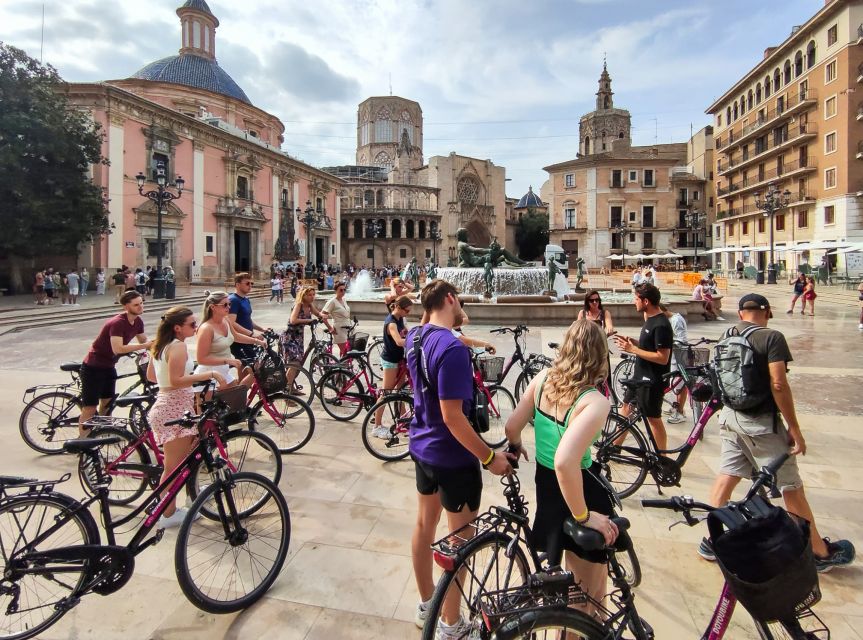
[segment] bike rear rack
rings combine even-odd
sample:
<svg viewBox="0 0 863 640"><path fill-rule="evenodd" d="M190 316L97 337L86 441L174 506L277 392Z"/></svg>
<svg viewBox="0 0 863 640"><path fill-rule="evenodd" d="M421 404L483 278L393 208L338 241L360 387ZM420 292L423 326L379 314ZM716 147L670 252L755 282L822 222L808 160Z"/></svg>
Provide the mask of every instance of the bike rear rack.
<svg viewBox="0 0 863 640"><path fill-rule="evenodd" d="M67 472L57 479L53 480L43 480L9 476L0 476L0 500L9 499L20 495L31 494L43 494L52 492L55 485L66 482L71 477L71 473Z"/></svg>

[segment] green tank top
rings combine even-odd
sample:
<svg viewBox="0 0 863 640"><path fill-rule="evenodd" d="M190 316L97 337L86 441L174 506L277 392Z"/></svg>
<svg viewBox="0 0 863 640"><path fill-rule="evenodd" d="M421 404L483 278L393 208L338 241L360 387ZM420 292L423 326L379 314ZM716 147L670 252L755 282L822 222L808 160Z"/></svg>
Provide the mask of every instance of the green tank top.
<svg viewBox="0 0 863 640"><path fill-rule="evenodd" d="M565 415L562 423L557 422L555 418L541 411L539 406L545 381L545 377L537 392L535 400L534 423L536 451L536 459L537 463L549 469L554 469L554 462L555 454L567 425L571 413L581 399L588 393L597 390L593 387L587 388L580 394ZM588 469L593 463L590 446L585 452L581 460L581 469ZM597 431L594 441L599 434Z"/></svg>

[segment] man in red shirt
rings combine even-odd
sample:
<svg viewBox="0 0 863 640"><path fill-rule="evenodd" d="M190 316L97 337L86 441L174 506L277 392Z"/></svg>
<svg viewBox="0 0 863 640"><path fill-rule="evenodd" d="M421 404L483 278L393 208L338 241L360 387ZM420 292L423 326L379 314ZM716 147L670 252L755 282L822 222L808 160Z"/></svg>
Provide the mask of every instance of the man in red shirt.
<svg viewBox="0 0 863 640"><path fill-rule="evenodd" d="M90 430L82 426L95 415L98 407L100 414L105 412L114 395L117 375L115 366L121 355L151 348L152 341L147 339L141 317L144 311L143 297L136 291L132 290L124 293L119 299L125 311L108 320L103 326L84 359L80 373L82 406L79 424L79 434L84 437Z"/></svg>

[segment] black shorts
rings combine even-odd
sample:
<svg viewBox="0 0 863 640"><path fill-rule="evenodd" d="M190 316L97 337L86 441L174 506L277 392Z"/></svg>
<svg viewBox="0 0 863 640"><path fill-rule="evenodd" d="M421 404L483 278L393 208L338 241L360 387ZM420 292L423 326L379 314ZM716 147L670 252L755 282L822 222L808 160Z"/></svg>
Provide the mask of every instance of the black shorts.
<svg viewBox="0 0 863 640"><path fill-rule="evenodd" d="M53 288L45 288L44 291L46 295L46 297L51 298L53 298L55 289Z"/></svg>
<svg viewBox="0 0 863 640"><path fill-rule="evenodd" d="M85 364L81 368L80 374L81 386L81 395L83 406L97 406L100 400L112 398L115 394L115 389L117 377L117 373L115 368L106 369L108 368L91 367Z"/></svg>
<svg viewBox="0 0 863 640"><path fill-rule="evenodd" d="M660 418L662 414L662 403L665 392L664 383L659 384L654 384L649 387L641 387L635 388L627 387L623 399L624 403L637 405L642 415L649 418Z"/></svg>
<svg viewBox="0 0 863 640"><path fill-rule="evenodd" d="M480 505L482 490L482 477L479 462L474 466L454 468L443 467L424 463L414 458L417 491L423 495L433 495L439 491L441 504L446 511L455 513L461 511L466 504L469 511L477 511Z"/></svg>
<svg viewBox="0 0 863 640"><path fill-rule="evenodd" d="M560 564L561 549L573 552L580 558L596 563L606 563L607 552L603 550L586 551L576 546L575 541L563 532L564 521L572 515L562 495L555 471L536 463L536 485L537 507L532 529L534 546L539 550L548 552L550 561L554 564ZM581 469L584 495L587 507L590 511L609 516L613 513L613 504L607 489L594 474L600 472L600 466L594 462L590 470ZM556 555L557 559L550 556Z"/></svg>

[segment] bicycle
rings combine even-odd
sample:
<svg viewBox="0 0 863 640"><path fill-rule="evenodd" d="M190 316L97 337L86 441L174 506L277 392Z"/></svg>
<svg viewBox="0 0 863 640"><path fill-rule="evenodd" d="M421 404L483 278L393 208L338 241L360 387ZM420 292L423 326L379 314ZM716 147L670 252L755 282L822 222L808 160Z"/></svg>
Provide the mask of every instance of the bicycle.
<svg viewBox="0 0 863 640"><path fill-rule="evenodd" d="M423 640L433 640L436 636L440 615L446 599L459 597L459 617L469 623L471 631L464 637L490 638L490 629L485 625L492 611L487 604L489 598L499 600L496 609L518 602L518 598L511 597L529 585L532 573L558 573L561 549L551 549L547 554L539 554L534 547L527 506L516 474L501 478L508 507L493 506L460 530L451 533L432 545L434 561L444 570L434 589L422 635ZM652 638L652 633L635 612L632 590L641 581L641 568L631 540L626 532L629 525L627 519L612 517L621 532L613 547L606 549L602 535L568 520L565 530L583 548L591 550L607 549L608 565L614 588L608 599L626 606L616 613L609 612L598 603L594 603L609 621L609 625L621 630L628 628L641 640ZM619 503L609 488L609 494L618 507ZM604 631L598 638L619 637L606 635ZM579 597L583 599L587 596L581 591ZM585 618L582 612L574 612Z"/></svg>
<svg viewBox="0 0 863 640"><path fill-rule="evenodd" d="M149 425L136 436L125 428L129 421L121 418L97 417L87 423L92 427L90 439L117 439L116 444L107 444L99 449L100 467L112 479L106 494L111 505L129 505L143 495L146 490L157 486L164 470L164 456ZM245 412L237 412L237 405L243 406L246 396L245 387L236 387L215 396L228 407L217 420L204 423L205 436L211 439L219 456L225 460L230 471L251 471L262 475L277 485L281 477L282 463L279 449L268 436L248 430L227 430L229 425L245 420ZM99 481L89 457L81 455L78 464L78 476L85 493L90 496L98 495ZM208 481L206 465L198 464L190 475L186 488L189 498L194 501Z"/></svg>
<svg viewBox="0 0 863 640"><path fill-rule="evenodd" d="M510 391L497 382L502 379L501 369L504 358L496 356L483 356L485 349L474 349L471 354L474 382L475 386L485 397L488 408L489 420L489 426L487 431L478 433L481 439L491 448L498 448L506 442L505 428L506 422L514 410L517 403Z"/></svg>
<svg viewBox="0 0 863 640"><path fill-rule="evenodd" d="M23 440L32 449L43 454L53 455L61 453L64 441L79 437L79 419L82 406L80 376L81 362L65 362L60 365L60 370L70 374L72 381L64 384L46 385L39 385L27 388L22 399L26 404L19 417L19 430ZM116 407L118 399L128 395L141 387L145 393L151 393L158 388L146 378L148 358L146 352L125 355L136 360L136 371L118 375L117 380L137 376L136 381L130 386L112 397L105 414L110 415ZM130 418L136 421L140 420L140 414L134 416L130 414Z"/></svg>
<svg viewBox="0 0 863 640"><path fill-rule="evenodd" d="M133 575L136 556L162 539L164 528L149 536L163 512L187 482L195 465L203 462L214 478L192 505L178 532L174 561L178 580L183 593L196 607L211 613L226 613L246 608L261 598L276 579L287 556L290 539L290 518L287 504L279 489L263 476L249 472L231 473L222 458L213 455L209 436L204 433L194 449L152 493L150 498L130 513L114 521L106 492L111 478L102 471L97 451L101 446L118 442L110 439L75 439L64 443L65 452L89 456L99 479L97 495L80 502L54 490L54 486L70 478L70 473L54 481L0 479L4 496L0 505L0 555L3 565L0 593L4 615L0 637L22 639L35 637L50 627L90 593L106 595L121 589ZM114 531L141 516L145 517L127 546L117 545ZM199 417L187 416L176 423L201 426L213 418L219 403L215 403ZM101 544L99 528L88 508L97 502L108 542ZM10 496L10 489L21 492Z"/></svg>
<svg viewBox="0 0 863 640"><path fill-rule="evenodd" d="M551 359L542 354L530 353L525 357L526 345L525 334L529 332L529 328L525 325L518 325L514 328L502 327L490 330L490 333L503 334L512 333L515 346L514 352L504 366L497 383L503 384L514 365L518 364L521 370L515 381L514 389L515 399L518 401L533 377L542 369L550 367L552 363Z"/></svg>
<svg viewBox="0 0 863 640"><path fill-rule="evenodd" d="M797 607L793 616L781 620L765 621L750 613L761 640L779 640L785 638L792 640L829 640L829 630L812 609L820 597L820 591L816 588L810 597ZM702 636L702 640L721 640L727 631L737 600L727 581L723 587L718 601L709 623ZM724 509L730 509L746 513L758 507L752 503L764 487L774 484L777 471L788 458L788 454L783 454L761 469L743 500L729 503ZM654 499L642 500L643 507L667 509L684 514L683 522L691 527L699 524L702 520L692 515L692 511L712 512L717 509L709 505L694 501L691 496L677 496L667 499Z"/></svg>
<svg viewBox="0 0 863 640"><path fill-rule="evenodd" d="M689 393L693 400L704 404L704 408L683 444L676 448L659 450L648 421L638 410L625 418L612 408L600 438L594 444L594 458L601 465L604 478L611 484L620 499L629 497L639 489L650 473L660 493L662 487L679 486L683 468L712 416L722 408L721 395L712 369L706 366L683 367L693 383ZM651 381L621 379L621 385L635 389L649 386Z"/></svg>
<svg viewBox="0 0 863 640"><path fill-rule="evenodd" d="M364 419L361 432L363 444L368 452L375 457L384 461L392 461L404 459L409 455L409 427L414 415L413 396L403 390L385 390L380 398L369 410ZM381 427L387 429L388 437L375 436L374 432ZM379 414L379 424L373 419Z"/></svg>
<svg viewBox="0 0 863 640"><path fill-rule="evenodd" d="M268 355L279 364L278 368L284 372L284 377L279 375L280 382L286 382L280 390L290 387L285 393L293 398L301 398L308 406L313 403L315 395L315 385L311 373L297 362L286 361L283 340L283 334L278 334L269 328L261 334L261 338L266 342L266 347L257 347L253 350L254 356L243 360L243 364L253 368L260 359L263 352ZM278 343L278 348L273 347Z"/></svg>
<svg viewBox="0 0 863 640"><path fill-rule="evenodd" d="M333 418L340 421L351 421L363 410L368 411L380 398L383 390L378 387L371 373L371 367L365 351L348 351L335 369L330 369L318 382L318 392L324 410ZM396 388L409 383L406 364L403 360L398 366Z"/></svg>

